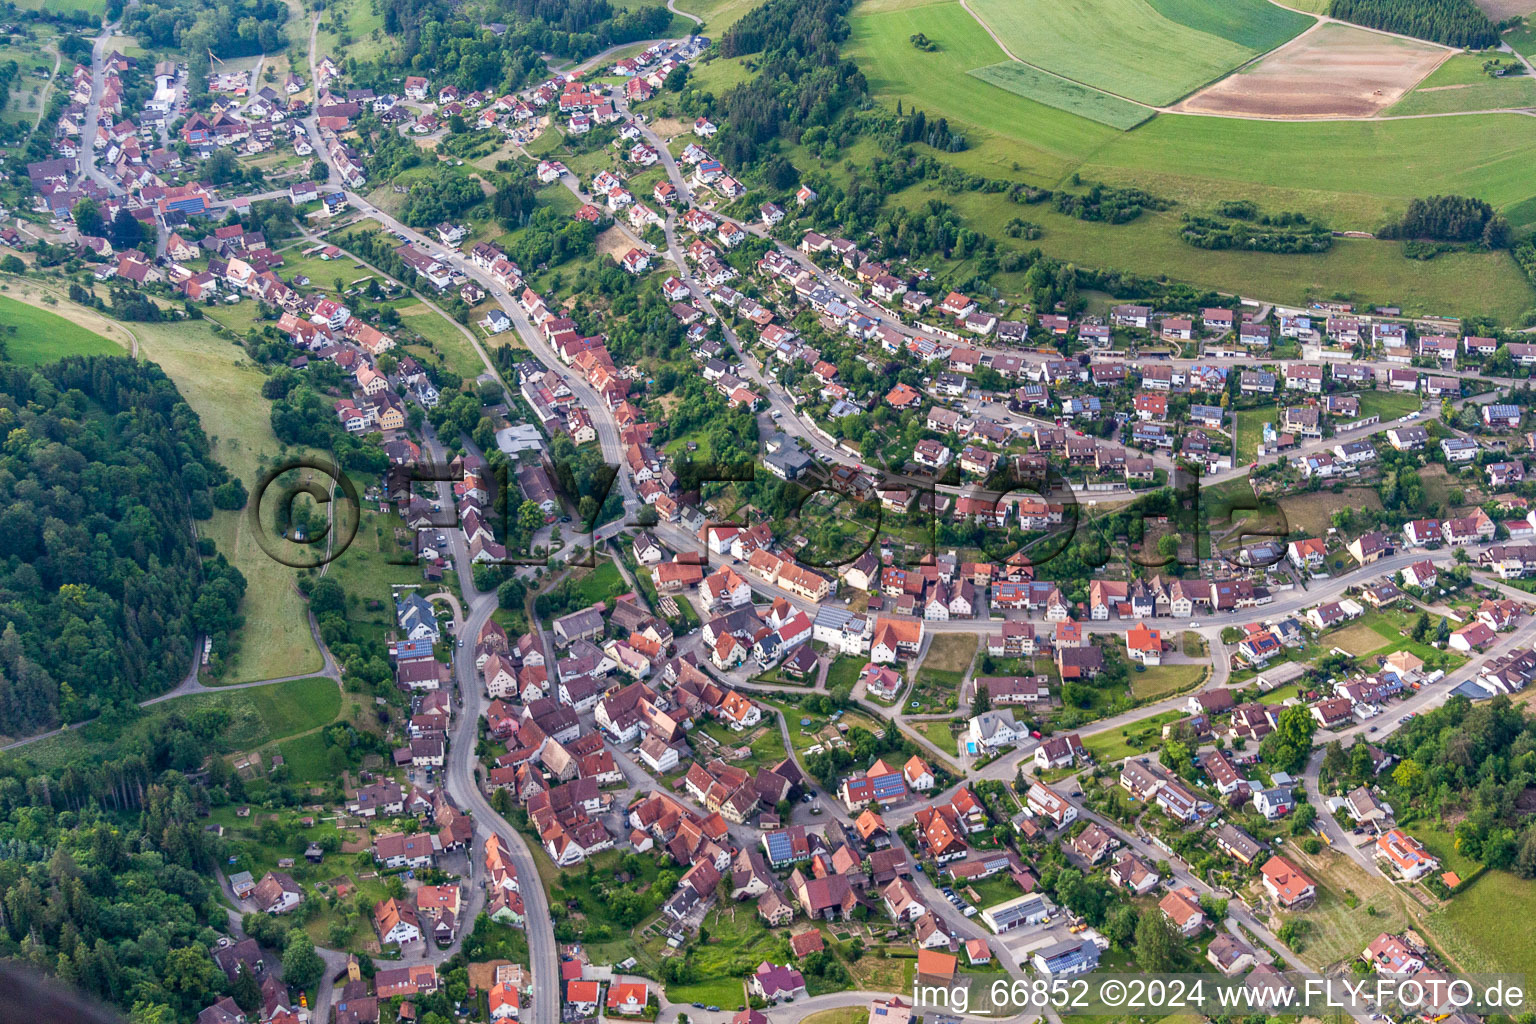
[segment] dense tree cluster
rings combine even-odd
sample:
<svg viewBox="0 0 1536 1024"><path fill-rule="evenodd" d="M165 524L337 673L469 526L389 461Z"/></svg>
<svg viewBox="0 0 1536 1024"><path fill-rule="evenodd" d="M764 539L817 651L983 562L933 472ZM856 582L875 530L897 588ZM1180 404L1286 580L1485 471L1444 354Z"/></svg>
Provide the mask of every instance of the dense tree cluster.
<svg viewBox="0 0 1536 1024"><path fill-rule="evenodd" d="M1179 236L1187 243L1198 248L1216 250L1237 249L1277 253L1310 253L1327 251L1332 245L1332 234L1329 229L1298 214L1286 224L1252 223L1243 220L1229 221L1203 215L1185 214Z"/></svg>
<svg viewBox="0 0 1536 1024"><path fill-rule="evenodd" d="M1377 235L1386 238L1422 239L1452 242L1473 242L1492 248L1503 248L1510 243L1510 228L1509 223L1485 201L1470 197L1451 195L1437 195L1426 198L1413 199L1401 220L1382 229Z"/></svg>
<svg viewBox="0 0 1536 1024"><path fill-rule="evenodd" d="M846 15L850 0L771 0L739 20L717 44L726 58L762 53L759 75L732 89L719 99L715 113L725 126L712 148L729 167L751 164L761 156L764 148L783 133L793 140L810 127L831 125L842 110L867 95L866 80L853 61L840 55L839 46L848 34Z"/></svg>
<svg viewBox="0 0 1536 1024"><path fill-rule="evenodd" d="M70 358L42 369L0 367L0 428L6 434L0 456L0 667L0 732L22 734L159 692L185 674L197 633L225 633L236 625L245 579L219 557L201 563L190 522L212 515L211 489L226 483L226 470L213 459L197 417L158 367L121 357Z"/></svg>
<svg viewBox="0 0 1536 1024"><path fill-rule="evenodd" d="M1470 0L1333 0L1328 13L1337 18L1373 28L1415 36L1452 46L1477 50L1497 47L1500 43L1498 30L1485 13Z"/></svg>
<svg viewBox="0 0 1536 1024"><path fill-rule="evenodd" d="M951 152L958 152L965 148L965 137L952 131L946 119L942 117L933 122L928 121L923 111L914 109L902 122L899 136L901 143L922 142L936 149Z"/></svg>
<svg viewBox="0 0 1536 1024"><path fill-rule="evenodd" d="M428 177L412 185L402 212L402 219L407 225L418 228L430 227L445 221L453 221L461 214L485 198L479 183L469 177L440 170Z"/></svg>
<svg viewBox="0 0 1536 1024"><path fill-rule="evenodd" d="M1086 193L1080 194L1059 191L1054 194L1054 205L1057 211L1084 221L1101 221L1113 224L1126 223L1135 219L1145 210L1166 210L1172 203L1140 189L1114 187L1095 182Z"/></svg>

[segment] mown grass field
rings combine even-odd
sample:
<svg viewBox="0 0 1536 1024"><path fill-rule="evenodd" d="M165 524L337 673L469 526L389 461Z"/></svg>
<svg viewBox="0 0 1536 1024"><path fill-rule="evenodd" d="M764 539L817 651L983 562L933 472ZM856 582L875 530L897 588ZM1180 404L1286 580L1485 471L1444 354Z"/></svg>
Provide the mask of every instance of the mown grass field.
<svg viewBox="0 0 1536 1024"><path fill-rule="evenodd" d="M893 9L857 9L850 19L851 35L845 51L859 61L872 93L893 107L899 101L972 128L967 134L968 150L955 161L968 169L995 174L1009 167L1038 179L1056 181L1117 134L1111 128L1004 91L968 74L970 70L1007 61L1007 56L958 2L947 2ZM921 31L940 47L931 53L918 50L908 40Z"/></svg>
<svg viewBox="0 0 1536 1024"><path fill-rule="evenodd" d="M1383 391L1359 393L1361 417L1375 415L1380 416L1383 426L1389 421L1419 411L1423 401L1417 394Z"/></svg>
<svg viewBox="0 0 1536 1024"><path fill-rule="evenodd" d="M1527 107L1536 106L1536 79L1526 73L1493 79L1481 69L1484 61L1498 54L1464 53L1450 57L1411 92L1384 113L1391 115L1425 114ZM1506 63L1512 59L1506 52L1503 57Z"/></svg>
<svg viewBox="0 0 1536 1024"><path fill-rule="evenodd" d="M1097 0L1068 4L1044 0L977 0L970 6L1016 56L1044 69L1128 99L1159 105L1171 103L1306 28L1311 19L1256 0L1230 5L1225 13L1209 0L1163 0L1171 18L1146 0ZM1234 36L1259 41L1259 46L1236 42Z"/></svg>
<svg viewBox="0 0 1536 1024"><path fill-rule="evenodd" d="M91 723L21 749L17 755L43 768L114 758L158 723L174 715L186 715L211 708L225 711L230 718L219 740L224 753L249 749L330 723L341 710L341 694L335 683L323 676L258 687L182 697L151 706L130 723Z"/></svg>
<svg viewBox="0 0 1536 1024"><path fill-rule="evenodd" d="M1536 142L1536 119L1516 114L1489 114L1450 118L1376 121L1288 122L1163 115L1105 145L1082 169L1083 177L1113 181L1134 181L1166 197L1198 204L1243 196L1264 205L1315 212L1330 219L1330 227L1374 230L1383 215L1402 208L1410 198L1438 193L1473 194L1499 207L1518 202L1534 192L1525 157ZM1360 174L1356 161L1338 159L1345 152L1371 161L1372 173ZM1474 154L1469 160L1445 161L1439 155L1447 151Z"/></svg>
<svg viewBox="0 0 1536 1024"><path fill-rule="evenodd" d="M971 70L969 74L1014 94L1119 129L1129 129L1144 121L1155 113L1151 109L1019 62L1007 61Z"/></svg>
<svg viewBox="0 0 1536 1024"><path fill-rule="evenodd" d="M9 297L0 296L0 341L4 344L8 360L21 365L32 366L40 365L73 355L125 355L122 346L60 315Z"/></svg>
<svg viewBox="0 0 1536 1024"><path fill-rule="evenodd" d="M938 749L955 756L959 756L959 737L953 730L956 725L964 724L955 719L944 719L913 723L921 734Z"/></svg>
<svg viewBox="0 0 1536 1024"><path fill-rule="evenodd" d="M704 26L698 27L689 22L687 27L717 38L744 15L762 4L763 0L681 0L675 6L678 11L684 11L702 18Z"/></svg>
<svg viewBox="0 0 1536 1024"><path fill-rule="evenodd" d="M1308 923L1298 950L1303 960L1313 966L1324 967L1358 957L1367 944L1382 932L1397 932L1412 923L1405 908L1404 901L1389 882L1378 876L1365 874L1347 854L1326 849L1312 857L1288 840L1286 855L1294 859L1297 866L1317 883L1318 893L1315 905L1309 909L1281 917L1295 917Z"/></svg>
<svg viewBox="0 0 1536 1024"><path fill-rule="evenodd" d="M260 395L264 376L230 339L216 335L207 320L176 324L134 324L142 356L159 364L177 385L190 406L197 412L211 441L215 457L252 490L263 467L277 459L285 450L270 427L270 403ZM213 520L199 528L247 578L248 588L240 610L245 619L238 646L223 681L232 683L319 671L322 659L310 635L304 601L294 588L295 570L270 558L251 533L246 511L215 511Z"/></svg>
<svg viewBox="0 0 1536 1024"><path fill-rule="evenodd" d="M1430 930L1448 955L1456 959L1464 971L1536 972L1536 886L1506 871L1489 871L1464 891L1453 897L1447 906L1429 917Z"/></svg>
<svg viewBox="0 0 1536 1024"><path fill-rule="evenodd" d="M1196 663L1166 664L1148 668L1141 672L1132 672L1130 676L1132 693L1138 701L1154 701L1183 691L1195 685L1205 674L1206 666Z"/></svg>
<svg viewBox="0 0 1536 1024"><path fill-rule="evenodd" d="M1208 207L1210 196L1193 197L1166 212L1144 213L1132 223L1117 225L1078 220L1056 212L1049 204L1018 205L999 193L965 192L953 194L925 181L893 195L889 202L917 209L930 198L950 203L974 225L1000 225L1017 216L1042 226L1044 234L1038 241L1016 240L997 232L999 249L1038 247L1053 257L1087 266L1113 268L1146 276L1164 275L1180 282L1298 303L1320 298L1396 304L1413 313L1443 312L1494 316L1507 325L1515 323L1536 297L1523 273L1507 253L1448 253L1427 262L1404 258L1399 242L1337 238L1329 252L1303 255L1196 249L1178 238L1182 213ZM963 280L967 265L933 261L940 284L946 283L946 270ZM1132 139L1168 119L1218 121L1214 118L1168 118L1161 116L1124 136ZM1293 196L1275 208L1298 209L1307 204L1301 196ZM1230 196L1254 195L1256 190L1233 188ZM1467 118L1426 119L1446 123ZM1223 186L1207 181L1202 183L1220 191ZM1309 193L1330 203L1336 198Z"/></svg>

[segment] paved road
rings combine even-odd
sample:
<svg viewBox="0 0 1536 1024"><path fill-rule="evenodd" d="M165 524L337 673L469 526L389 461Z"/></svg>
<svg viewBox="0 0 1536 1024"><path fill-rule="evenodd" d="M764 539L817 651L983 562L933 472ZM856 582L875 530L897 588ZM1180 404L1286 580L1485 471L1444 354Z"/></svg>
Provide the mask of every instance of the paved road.
<svg viewBox="0 0 1536 1024"><path fill-rule="evenodd" d="M106 47L120 23L115 22L104 26L94 41L92 51L92 87L81 138L82 173L115 196L123 195L123 190L117 182L101 172L97 166L98 155L95 145L99 131L98 123L101 112L101 102L104 90Z"/></svg>
<svg viewBox="0 0 1536 1024"><path fill-rule="evenodd" d="M493 833L505 840L517 873L524 902L534 996L531 1016L525 1011L526 1024L558 1024L561 985L558 955L546 894L541 886L533 854L522 836L489 803L479 782L476 744L483 697L471 645L498 605L494 591L481 592L475 587L468 550L462 531L448 531L467 618L457 625L455 633L466 645L454 659L454 678L457 689L457 704L445 776L445 788L452 799L472 816L476 830L471 863L477 863L485 840ZM445 462L446 451L428 427L424 445L434 458ZM436 485L444 507L453 507L452 485L443 481Z"/></svg>

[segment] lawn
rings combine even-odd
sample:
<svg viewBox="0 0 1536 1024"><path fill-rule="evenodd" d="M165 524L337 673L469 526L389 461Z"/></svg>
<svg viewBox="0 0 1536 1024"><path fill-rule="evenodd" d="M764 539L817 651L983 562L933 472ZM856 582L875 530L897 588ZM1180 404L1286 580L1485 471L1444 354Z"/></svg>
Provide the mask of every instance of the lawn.
<svg viewBox="0 0 1536 1024"><path fill-rule="evenodd" d="M839 733L827 716L806 710L791 703L780 701L760 700L783 716L794 752L802 756L812 747L832 741ZM837 724L851 728L862 727L877 735L883 733L885 726L869 717L857 712L844 712L837 720Z"/></svg>
<svg viewBox="0 0 1536 1024"><path fill-rule="evenodd" d="M1469 660L1466 656L1448 649L1443 651L1437 650L1425 643L1415 641L1408 635L1418 615L1417 608L1410 613L1398 608L1382 610L1370 610L1356 623L1366 626L1386 642L1385 646L1378 648L1372 653L1384 656L1402 650L1407 650L1423 660L1431 667L1440 667L1449 672L1465 664Z"/></svg>
<svg viewBox="0 0 1536 1024"><path fill-rule="evenodd" d="M0 341L4 346L6 359L20 365L35 366L73 355L125 355L122 346L64 317L39 307L0 295Z"/></svg>
<svg viewBox="0 0 1536 1024"><path fill-rule="evenodd" d="M1414 89L1386 111L1386 115L1431 114L1452 112L1518 108L1536 106L1536 79L1526 73L1493 78L1481 69L1484 61L1498 54L1462 53L1450 57ZM1505 52L1502 59L1508 63L1512 57Z"/></svg>
<svg viewBox="0 0 1536 1024"><path fill-rule="evenodd" d="M971 70L969 74L1014 94L1122 130L1133 128L1154 114L1151 108L1134 103L1017 61L1006 61Z"/></svg>
<svg viewBox="0 0 1536 1024"><path fill-rule="evenodd" d="M250 749L332 722L341 709L341 693L334 682L321 676L258 687L207 694L195 694L152 705L131 722L101 722L85 725L21 749L17 755L45 769L69 763L112 760L144 737L157 724L174 715L185 715L216 708L229 716L219 740L224 753Z"/></svg>
<svg viewBox="0 0 1536 1024"><path fill-rule="evenodd" d="M1256 409L1238 410L1233 413L1235 441L1235 450L1239 459L1251 460L1257 453L1257 447L1263 440L1263 425L1267 422L1278 428L1281 414L1275 407L1261 407Z"/></svg>
<svg viewBox="0 0 1536 1024"><path fill-rule="evenodd" d="M1167 0L1157 5L1141 0L1087 0L1069 5L1048 0L976 0L970 6L1014 54L1046 70L1138 102L1162 105L1172 102L1302 31L1312 20L1258 0L1221 4L1206 0Z"/></svg>
<svg viewBox="0 0 1536 1024"><path fill-rule="evenodd" d="M1082 744L1091 751L1098 763L1105 764L1154 748L1161 744L1161 726L1186 717L1182 711L1171 710L1140 720L1133 726L1090 734L1082 733Z"/></svg>
<svg viewBox="0 0 1536 1024"><path fill-rule="evenodd" d="M1323 643L1329 647L1337 647L1356 657L1362 657L1372 653L1386 646L1386 640L1368 625L1360 621L1356 621L1334 633L1328 634L1323 638Z"/></svg>
<svg viewBox="0 0 1536 1024"><path fill-rule="evenodd" d="M1422 400L1418 395L1397 392L1381 391L1372 391L1359 393L1361 417L1375 415L1380 416L1383 426L1389 421L1409 414L1418 412L1422 405Z"/></svg>
<svg viewBox="0 0 1536 1024"><path fill-rule="evenodd" d="M1163 664L1140 672L1132 671L1130 675L1132 695L1138 702L1151 702L1178 693L1195 685L1205 676L1208 666L1197 664Z"/></svg>
<svg viewBox="0 0 1536 1024"><path fill-rule="evenodd" d="M628 587L616 564L610 560L605 560L594 569L581 575L577 590L586 605L594 604L600 601L608 601L628 591Z"/></svg>
<svg viewBox="0 0 1536 1024"><path fill-rule="evenodd" d="M202 420L215 456L252 490L263 467L278 459L285 452L270 428L270 403L260 395L265 377L232 341L218 336L206 320L176 324L135 323L141 355L161 365ZM239 682L318 671L322 660L310 634L304 601L294 588L295 570L272 559L255 540L246 511L218 511L202 530L246 577L249 586L240 610L246 621L223 682Z"/></svg>
<svg viewBox="0 0 1536 1024"><path fill-rule="evenodd" d="M829 691L841 688L850 688L855 685L864 666L868 663L867 659L839 655L827 668L826 686Z"/></svg>
<svg viewBox="0 0 1536 1024"><path fill-rule="evenodd" d="M959 743L957 734L953 730L953 726L964 726L964 721L960 719L942 719L907 723L916 727L923 736L938 749L955 756L959 756Z"/></svg>

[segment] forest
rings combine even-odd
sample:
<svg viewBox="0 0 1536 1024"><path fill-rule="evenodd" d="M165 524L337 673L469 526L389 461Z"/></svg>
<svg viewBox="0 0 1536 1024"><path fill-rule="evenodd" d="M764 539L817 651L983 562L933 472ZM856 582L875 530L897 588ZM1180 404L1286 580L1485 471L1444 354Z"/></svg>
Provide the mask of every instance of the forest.
<svg viewBox="0 0 1536 1024"><path fill-rule="evenodd" d="M144 3L125 5L122 15L122 34L136 36L144 47L179 50L188 62L190 78L187 95L197 96L203 93L203 81L210 68L209 52L220 59L281 51L288 43L283 28L289 10L281 0L228 0L212 5L193 0L151 0Z"/></svg>
<svg viewBox="0 0 1536 1024"><path fill-rule="evenodd" d="M1499 32L1487 15L1470 0L1332 0L1328 13L1333 17L1368 27L1414 36L1452 46L1473 49L1484 49L1500 46Z"/></svg>
<svg viewBox="0 0 1536 1024"><path fill-rule="evenodd" d="M235 628L246 581L219 556L202 560L192 521L212 516L214 490L227 482L227 471L214 459L197 417L159 367L122 357L73 357L40 369L0 366L0 425L6 436L0 455L0 654L0 732L18 735L101 712L109 704L133 701L162 692L186 674L198 634L223 634Z"/></svg>
<svg viewBox="0 0 1536 1024"><path fill-rule="evenodd" d="M741 18L717 44L723 56L736 57L762 53L760 74L731 90L718 99L717 119L727 126L714 143L715 156L728 165L747 165L758 159L767 144L783 132L793 142L809 127L831 125L842 110L868 95L864 77L852 61L839 56L839 44L847 37L849 0L772 0Z"/></svg>
<svg viewBox="0 0 1536 1024"><path fill-rule="evenodd" d="M400 47L378 63L362 65L354 59L345 60L359 84L383 85L407 67L410 73L432 73L434 81L455 84L466 91L488 89L503 93L514 91L546 75L545 55L577 61L614 45L664 36L673 16L663 5L648 5L625 11L604 0L557 2L553 0L515 0L506 7L497 6L487 15L505 23L499 33L462 14L458 6L433 0L384 0L384 30Z"/></svg>

